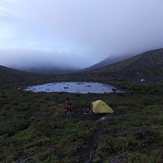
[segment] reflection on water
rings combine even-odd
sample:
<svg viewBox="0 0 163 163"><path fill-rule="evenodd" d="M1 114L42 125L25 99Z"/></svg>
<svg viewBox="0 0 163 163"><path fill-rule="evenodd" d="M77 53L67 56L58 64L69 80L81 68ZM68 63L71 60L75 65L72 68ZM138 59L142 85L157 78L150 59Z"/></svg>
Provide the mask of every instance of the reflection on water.
<svg viewBox="0 0 163 163"><path fill-rule="evenodd" d="M92 93L101 93L99 94L106 93L114 92L112 91L116 88L114 87L106 84L94 82L58 82L56 83L50 83L39 85L29 87L23 90L26 90L24 91L41 92L60 92L77 93L83 94ZM119 92L121 91L116 91Z"/></svg>

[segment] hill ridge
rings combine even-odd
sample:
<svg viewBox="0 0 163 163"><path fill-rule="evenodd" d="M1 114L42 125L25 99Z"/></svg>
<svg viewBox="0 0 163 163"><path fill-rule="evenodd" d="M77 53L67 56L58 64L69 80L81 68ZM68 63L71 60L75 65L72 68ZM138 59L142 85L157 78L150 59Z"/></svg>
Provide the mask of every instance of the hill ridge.
<svg viewBox="0 0 163 163"><path fill-rule="evenodd" d="M59 79L66 80L72 80L76 79L78 80L82 80L86 78L86 73L90 75L91 73L94 77L99 78L100 76L95 74L101 74L106 77L123 77L127 78L138 77L144 77L142 76L149 77L162 77L163 75L163 48L159 49L145 52L129 58L125 60L115 63L109 65L104 67L91 70L87 71L85 70L74 73L66 74L54 74L52 75L27 72L10 68L0 65L0 82L3 83L8 83L29 82L36 82L34 81L40 82L53 81L54 79L61 80Z"/></svg>
<svg viewBox="0 0 163 163"><path fill-rule="evenodd" d="M163 48L160 49L148 51L145 52L129 58L123 61L117 62L101 68L94 69L94 70L87 71L85 72L98 73L121 73L122 76L123 74L124 73L130 75L133 73L133 75L139 74L144 75L155 75L155 73L160 76L163 75ZM157 71L158 69L158 73Z"/></svg>

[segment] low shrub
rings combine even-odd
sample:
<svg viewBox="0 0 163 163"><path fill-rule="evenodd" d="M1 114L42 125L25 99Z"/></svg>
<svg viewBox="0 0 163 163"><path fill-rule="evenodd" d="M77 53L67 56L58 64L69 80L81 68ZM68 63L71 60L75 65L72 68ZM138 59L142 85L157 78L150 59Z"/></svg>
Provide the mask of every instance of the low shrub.
<svg viewBox="0 0 163 163"><path fill-rule="evenodd" d="M146 153L136 153L130 154L130 158L128 159L128 163L162 163L162 158L163 152L160 150L154 150L154 151Z"/></svg>

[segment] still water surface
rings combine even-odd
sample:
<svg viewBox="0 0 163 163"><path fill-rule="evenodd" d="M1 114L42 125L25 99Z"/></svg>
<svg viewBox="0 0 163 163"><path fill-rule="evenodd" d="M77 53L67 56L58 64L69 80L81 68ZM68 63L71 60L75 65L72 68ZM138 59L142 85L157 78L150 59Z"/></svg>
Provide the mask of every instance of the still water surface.
<svg viewBox="0 0 163 163"><path fill-rule="evenodd" d="M112 86L107 84L95 82L58 82L56 83L50 83L38 85L32 86L26 88L25 91L40 92L59 92L76 93L84 94L91 93L97 93L101 94L106 93L110 93L114 91L111 89L116 88ZM116 91L119 92L121 91Z"/></svg>

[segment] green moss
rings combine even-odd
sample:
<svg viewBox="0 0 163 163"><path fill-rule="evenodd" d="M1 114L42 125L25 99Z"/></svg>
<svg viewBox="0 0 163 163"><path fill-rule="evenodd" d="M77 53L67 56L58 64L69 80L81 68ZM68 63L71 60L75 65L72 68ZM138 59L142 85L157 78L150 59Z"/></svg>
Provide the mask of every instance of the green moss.
<svg viewBox="0 0 163 163"><path fill-rule="evenodd" d="M143 85L135 82L127 82L115 80L113 81L108 81L105 79L106 83L111 83L128 90L128 92L123 94L83 94L85 95L62 93L36 93L19 91L16 89L18 85L9 85L1 86L0 101L0 154L0 163L12 162L17 160L29 162L54 162L73 163L84 162L88 160L95 163L102 162L108 163L112 161L140 163L138 162L153 162L160 163L162 158L161 148L163 144L162 138L163 134L162 130L163 120L163 114L162 109L163 105L162 98L162 84L147 83ZM103 100L112 107L115 113L114 115L105 115L105 120L101 121L100 116L92 115L86 116L80 112L90 107L92 101L97 100L98 99ZM67 119L65 113L65 99L68 97L73 100L73 109L78 112L74 114L71 120ZM94 77L93 81L98 81ZM100 81L104 81L102 78Z"/></svg>

